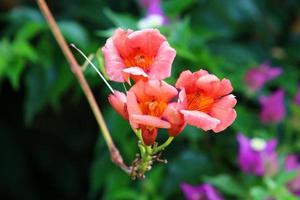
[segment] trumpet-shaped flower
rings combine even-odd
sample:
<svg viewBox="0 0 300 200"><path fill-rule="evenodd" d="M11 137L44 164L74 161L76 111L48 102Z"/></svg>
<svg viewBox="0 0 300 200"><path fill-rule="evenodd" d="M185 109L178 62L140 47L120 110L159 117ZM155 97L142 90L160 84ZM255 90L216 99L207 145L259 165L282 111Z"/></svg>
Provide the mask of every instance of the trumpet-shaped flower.
<svg viewBox="0 0 300 200"><path fill-rule="evenodd" d="M299 157L295 155L288 155L285 160L285 169L288 171L296 170L300 171L300 164ZM287 183L287 188L294 194L298 196L300 196L300 173L298 173L298 175L292 180Z"/></svg>
<svg viewBox="0 0 300 200"><path fill-rule="evenodd" d="M285 116L286 110L285 111L284 100L284 91L281 89L279 89L271 95L267 97L265 96L260 97L259 102L260 100L261 106L261 110L260 117L262 122L265 123L278 123L282 121Z"/></svg>
<svg viewBox="0 0 300 200"><path fill-rule="evenodd" d="M157 129L162 128L171 129L172 126L170 122L166 119L165 115L169 115L171 112L168 106L173 106L168 103L178 94L177 89L172 86L162 81L154 80L150 80L146 81L139 80L127 93L127 108L130 122L131 126L135 129L141 129L142 133L143 140L146 145L152 145L155 141L157 134ZM177 117L175 115L174 119L175 121Z"/></svg>
<svg viewBox="0 0 300 200"><path fill-rule="evenodd" d="M204 184L196 186L193 186L186 183L182 183L181 185L181 189L183 192L186 199L187 200L221 200L223 199L217 191L212 185L208 184Z"/></svg>
<svg viewBox="0 0 300 200"><path fill-rule="evenodd" d="M264 84L268 81L272 80L279 76L282 72L282 69L279 67L272 67L267 63L262 63L262 64L257 67L258 68L253 68L248 71L245 76L245 79L246 83L248 86L252 91L256 91L262 88Z"/></svg>
<svg viewBox="0 0 300 200"><path fill-rule="evenodd" d="M273 139L268 141L262 140L264 139L258 138L249 139L242 134L237 134L237 138L239 145L239 152L238 159L239 165L242 171L246 173L253 174L258 176L269 175L273 175L277 171L278 167L278 158L277 154L275 150L277 144L277 140Z"/></svg>
<svg viewBox="0 0 300 200"><path fill-rule="evenodd" d="M123 82L127 81L131 78L136 81L139 79L148 79L161 80L170 76L172 63L176 54L176 51L170 47L164 36L156 29L146 29L138 31L127 30L127 31L119 28L114 33L112 37L107 40L105 45L102 49L105 60L105 68L108 75L111 80L119 82Z"/></svg>
<svg viewBox="0 0 300 200"><path fill-rule="evenodd" d="M208 73L207 71L203 70L193 73L188 70L183 72L182 72L179 78L176 83L177 88L181 89L179 96L179 100L182 104L182 108L180 111L183 115L186 123L195 126L204 130L212 130L215 132L219 132L225 129L232 124L236 117L236 111L232 108L236 105L236 100L234 95L230 94L233 89L229 80L225 79L220 80L214 75Z"/></svg>

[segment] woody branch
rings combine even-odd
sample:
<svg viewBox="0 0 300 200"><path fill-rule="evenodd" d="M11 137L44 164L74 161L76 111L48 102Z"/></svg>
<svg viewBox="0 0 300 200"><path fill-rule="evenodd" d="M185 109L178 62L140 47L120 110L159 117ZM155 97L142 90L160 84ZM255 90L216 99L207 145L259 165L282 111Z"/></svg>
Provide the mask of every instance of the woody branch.
<svg viewBox="0 0 300 200"><path fill-rule="evenodd" d="M104 138L107 145L109 149L112 161L128 174L130 173L130 168L124 163L121 155L115 145L112 139L103 117L101 113L100 109L90 88L81 70L79 65L66 42L62 34L45 1L43 0L37 0L38 5L43 14L46 19L51 30L55 38L66 58L70 65L71 70L77 79L86 97L95 117Z"/></svg>

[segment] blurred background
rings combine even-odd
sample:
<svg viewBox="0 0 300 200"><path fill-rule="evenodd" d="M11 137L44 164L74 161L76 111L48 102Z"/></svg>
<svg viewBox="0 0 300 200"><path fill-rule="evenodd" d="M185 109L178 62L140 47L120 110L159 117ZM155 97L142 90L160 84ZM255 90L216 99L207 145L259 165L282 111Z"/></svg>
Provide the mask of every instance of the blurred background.
<svg viewBox="0 0 300 200"><path fill-rule="evenodd" d="M163 153L163 157L168 159L168 164L156 164L151 171L146 174L146 180L132 180L110 161L109 153L92 113L79 85L70 70L68 65L35 2L28 0L0 0L0 199L139 199L143 200L184 199L185 195L180 186L184 182L194 186L206 183L212 184L224 199L265 199L269 196L279 200L297 199L291 190L287 190L287 183L298 175L286 173L285 159L288 154L300 154L300 95L297 99L300 77L300 4L299 0L208 0L170 0L152 1L125 0L121 1L103 0L79 0L47 1L68 43L74 43L87 54L94 54L94 61L97 66L103 67L103 60L99 50L116 27L135 29L147 27L158 27L167 38L171 46L176 49L177 55L172 70L172 77L166 81L174 84L181 71L205 69L221 78L227 78L231 80L238 103L236 109L238 117L231 127L219 134L205 133L199 129L187 127ZM85 67L83 71L92 88L116 144L128 164L133 160L138 150L137 141L128 123L109 106L107 99L109 91L91 67ZM241 133L250 138L260 138L261 142L273 138L278 140L276 151L279 164L276 174L272 176L260 176L243 172L238 161L238 155L241 145L237 141L237 133ZM272 94L283 90L281 97L272 99ZM163 141L167 134L163 131L157 140ZM79 63L84 63L83 59L74 51ZM276 75L267 75L273 69L277 69ZM112 83L113 87L123 89L119 84ZM297 186L300 190L300 182Z"/></svg>

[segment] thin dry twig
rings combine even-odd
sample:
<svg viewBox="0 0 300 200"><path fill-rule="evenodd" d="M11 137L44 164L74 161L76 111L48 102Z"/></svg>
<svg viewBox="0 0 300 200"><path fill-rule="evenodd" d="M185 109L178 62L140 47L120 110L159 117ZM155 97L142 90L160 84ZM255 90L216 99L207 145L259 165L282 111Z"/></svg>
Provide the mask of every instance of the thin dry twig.
<svg viewBox="0 0 300 200"><path fill-rule="evenodd" d="M71 51L64 38L62 34L45 1L43 0L37 0L38 5L43 14L46 19L53 34L55 38L66 58L70 65L70 67L82 88L85 95L89 103L98 124L101 130L102 134L109 149L112 161L128 174L130 173L130 169L123 161L123 159L115 145L112 139L98 105L92 92L84 76L80 67Z"/></svg>

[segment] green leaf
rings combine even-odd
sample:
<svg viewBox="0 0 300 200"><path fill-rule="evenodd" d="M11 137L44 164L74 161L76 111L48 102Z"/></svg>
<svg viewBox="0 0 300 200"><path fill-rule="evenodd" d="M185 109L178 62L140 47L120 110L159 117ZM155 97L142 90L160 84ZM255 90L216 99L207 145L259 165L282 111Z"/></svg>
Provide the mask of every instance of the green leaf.
<svg viewBox="0 0 300 200"><path fill-rule="evenodd" d="M276 178L276 184L284 186L286 183L294 178L299 174L299 170L295 170L291 171L280 171L279 175Z"/></svg>
<svg viewBox="0 0 300 200"><path fill-rule="evenodd" d="M52 94L50 95L49 96L49 100L54 108L58 109L60 106L60 100L64 93L71 87L72 83L74 84L74 77L68 66L61 66L58 70L57 75L57 79L55 83L51 89L50 93Z"/></svg>
<svg viewBox="0 0 300 200"><path fill-rule="evenodd" d="M19 87L19 80L24 69L26 64L30 61L35 61L37 60L37 56L35 50L30 46L28 42L24 40L18 39L12 42L7 41L9 40L3 39L0 43L0 78L8 78L12 85L14 89L18 89Z"/></svg>
<svg viewBox="0 0 300 200"><path fill-rule="evenodd" d="M38 67L34 67L28 72L25 78L26 89L27 89L25 104L25 113L24 111L25 117L25 122L26 124L30 124L32 122L33 118L37 112L38 112L46 105L51 85L51 80L52 68L49 68L46 70L43 69Z"/></svg>
<svg viewBox="0 0 300 200"><path fill-rule="evenodd" d="M59 21L58 24L62 32L66 39L69 43L73 43L82 48L88 47L87 46L89 42L89 37L85 29L81 25L76 22L72 21Z"/></svg>
<svg viewBox="0 0 300 200"><path fill-rule="evenodd" d="M5 77L7 69L9 66L9 62L11 61L12 53L12 46L10 42L5 38L0 41L0 79Z"/></svg>
<svg viewBox="0 0 300 200"><path fill-rule="evenodd" d="M24 69L24 60L21 58L16 58L16 59L13 64L13 66L8 66L9 70L8 68L7 73L6 71L7 77L10 81L10 82L14 89L18 89L19 87L19 81L21 74Z"/></svg>
<svg viewBox="0 0 300 200"><path fill-rule="evenodd" d="M266 198L267 196L267 192L264 188L257 186L256 186L252 188L251 187L250 194L253 199L254 200L261 200Z"/></svg>
<svg viewBox="0 0 300 200"><path fill-rule="evenodd" d="M119 200L136 200L140 199L140 196L141 194L134 190L129 188L119 188L118 191L113 193L109 195L110 199Z"/></svg>
<svg viewBox="0 0 300 200"><path fill-rule="evenodd" d="M100 37L104 37L107 38L112 36L115 29L116 28L109 28L111 29L103 30L96 31L96 35Z"/></svg>
<svg viewBox="0 0 300 200"><path fill-rule="evenodd" d="M125 29L137 29L137 20L130 16L125 14L119 14L115 13L109 9L105 9L104 12L107 17L113 22L116 27L119 27Z"/></svg>
<svg viewBox="0 0 300 200"><path fill-rule="evenodd" d="M17 7L9 13L8 18L11 22L16 23L21 23L31 21L40 22L44 22L44 19L40 12L36 9L35 9L28 7L24 7L20 6L22 7Z"/></svg>
<svg viewBox="0 0 300 200"><path fill-rule="evenodd" d="M244 192L240 185L234 181L231 177L225 174L223 175L219 175L215 177L208 177L204 178L204 180L212 184L225 193L228 194L232 195L241 196L245 193Z"/></svg>
<svg viewBox="0 0 300 200"><path fill-rule="evenodd" d="M181 12L192 6L195 2L195 0L169 0L167 1L162 1L162 5L163 9L165 12L167 16L175 17L179 15L180 15Z"/></svg>
<svg viewBox="0 0 300 200"><path fill-rule="evenodd" d="M32 22L28 22L23 26L22 27L17 33L16 38L19 40L29 40L31 39L43 30L45 26L41 23Z"/></svg>
<svg viewBox="0 0 300 200"><path fill-rule="evenodd" d="M19 58L24 59L25 62L27 59L34 62L38 60L38 56L37 53L34 48L32 48L30 44L25 40L21 39L16 39L18 40L14 41L12 48L13 48L13 51L15 58Z"/></svg>

